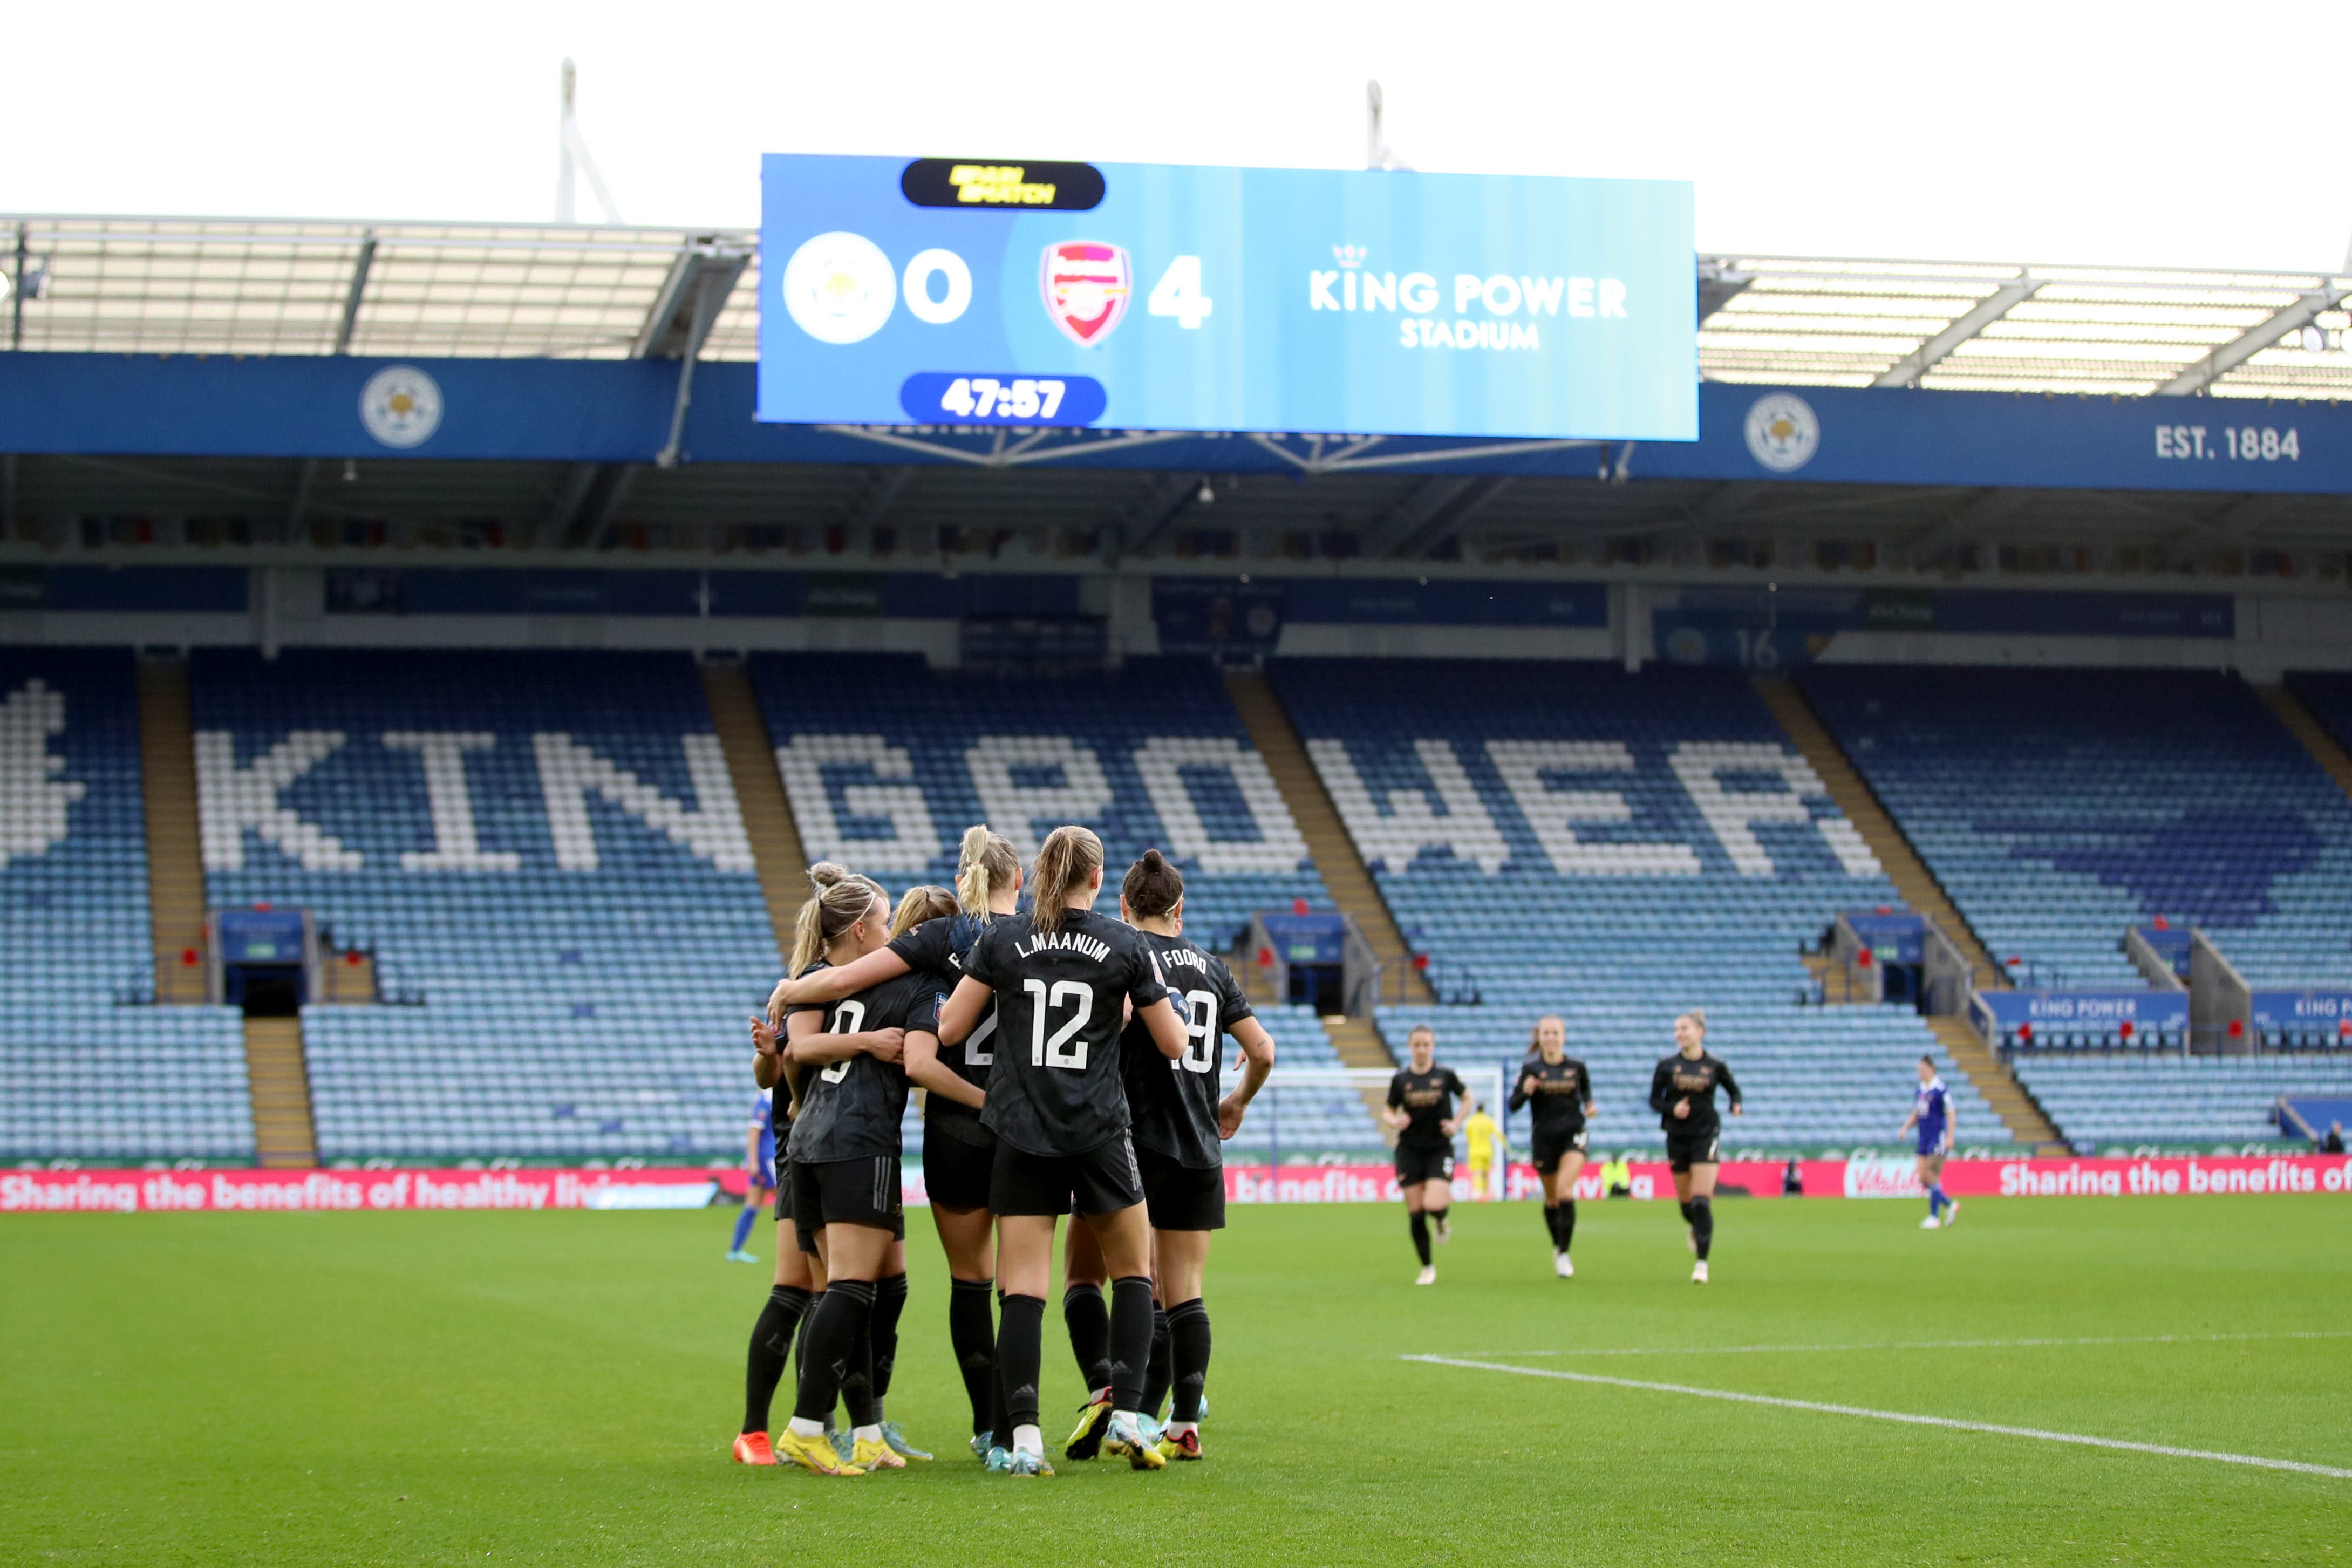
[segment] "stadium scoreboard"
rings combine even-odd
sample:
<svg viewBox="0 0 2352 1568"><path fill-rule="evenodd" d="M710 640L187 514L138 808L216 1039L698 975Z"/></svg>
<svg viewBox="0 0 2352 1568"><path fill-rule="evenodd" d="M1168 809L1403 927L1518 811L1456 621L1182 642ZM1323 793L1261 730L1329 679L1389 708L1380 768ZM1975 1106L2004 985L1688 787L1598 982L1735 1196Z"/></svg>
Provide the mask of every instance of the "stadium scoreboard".
<svg viewBox="0 0 2352 1568"><path fill-rule="evenodd" d="M771 422L1694 441L1698 422L1692 186L1674 182L950 159L772 155L764 158L758 417Z"/></svg>

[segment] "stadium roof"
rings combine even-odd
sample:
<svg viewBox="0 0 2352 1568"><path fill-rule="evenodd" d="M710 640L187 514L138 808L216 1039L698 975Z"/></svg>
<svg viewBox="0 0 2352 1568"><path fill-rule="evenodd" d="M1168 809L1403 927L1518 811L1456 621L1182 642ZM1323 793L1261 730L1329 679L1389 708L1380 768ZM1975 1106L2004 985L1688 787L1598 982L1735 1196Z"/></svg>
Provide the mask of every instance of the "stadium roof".
<svg viewBox="0 0 2352 1568"><path fill-rule="evenodd" d="M618 358L679 352L686 285L699 276L732 284L701 348L701 358L746 361L757 356L757 233L733 229L25 216L0 217L0 272L37 281L5 302L9 346L53 352L478 357ZM2352 278L2322 274L1895 261L1726 255L1697 258L1702 377L1727 382L2126 395L2166 393L2333 400L2352 398Z"/></svg>

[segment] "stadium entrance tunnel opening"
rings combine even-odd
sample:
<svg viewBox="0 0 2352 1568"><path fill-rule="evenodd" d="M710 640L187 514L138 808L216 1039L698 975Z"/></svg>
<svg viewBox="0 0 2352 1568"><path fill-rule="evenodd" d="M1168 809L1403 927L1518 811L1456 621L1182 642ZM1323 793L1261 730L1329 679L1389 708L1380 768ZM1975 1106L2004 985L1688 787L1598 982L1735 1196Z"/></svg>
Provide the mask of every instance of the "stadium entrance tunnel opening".
<svg viewBox="0 0 2352 1568"><path fill-rule="evenodd" d="M297 1017L310 991L310 959L314 946L309 914L305 910L259 907L218 911L215 948L220 956L220 1000L249 1017Z"/></svg>

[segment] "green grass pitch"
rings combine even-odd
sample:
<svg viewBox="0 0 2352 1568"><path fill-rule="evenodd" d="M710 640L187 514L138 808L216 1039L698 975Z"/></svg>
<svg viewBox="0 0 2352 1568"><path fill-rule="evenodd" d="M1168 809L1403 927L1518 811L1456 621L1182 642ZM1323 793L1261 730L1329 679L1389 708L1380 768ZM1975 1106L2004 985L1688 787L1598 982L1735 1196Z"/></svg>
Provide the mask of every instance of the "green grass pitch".
<svg viewBox="0 0 2352 1568"><path fill-rule="evenodd" d="M1573 1281L1555 1279L1531 1205L1463 1205L1434 1289L1419 1289L1398 1207L1237 1209L1211 1261L1216 1343L1204 1463L1142 1476L1106 1461L1034 1483L985 1476L962 1447L964 1403L945 1344L945 1278L925 1214L909 1215L913 1289L891 1411L940 1460L855 1482L730 1466L745 1343L768 1271L722 1263L729 1214L8 1216L0 1233L0 1563L2352 1563L2352 1479L1411 1362L1427 1352L2352 1468L2352 1217L2339 1197L1971 1201L1957 1229L1923 1234L1912 1204L1725 1202L1711 1287L1694 1288L1675 1209L1667 1204L1585 1204ZM1055 1314L1048 1314L1049 1443L1080 1394ZM2112 1342L1885 1348L1908 1342L2109 1339Z"/></svg>

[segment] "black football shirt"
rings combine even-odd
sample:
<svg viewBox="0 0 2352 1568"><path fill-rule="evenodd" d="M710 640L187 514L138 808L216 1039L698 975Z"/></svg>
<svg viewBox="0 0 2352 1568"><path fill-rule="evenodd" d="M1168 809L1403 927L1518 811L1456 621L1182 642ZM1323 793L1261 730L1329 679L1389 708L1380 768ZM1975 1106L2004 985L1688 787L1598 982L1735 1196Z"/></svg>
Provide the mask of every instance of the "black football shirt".
<svg viewBox="0 0 2352 1568"><path fill-rule="evenodd" d="M915 972L930 976L941 995L951 993L965 972L967 956L992 921L962 912L927 921L892 941L887 946ZM964 1080L986 1091L993 1065L997 1014L992 1000L971 1033L959 1047L940 1047L940 1060ZM925 1101L926 1122L962 1142L991 1145L995 1140L981 1121L982 1111L940 1095L927 1095Z"/></svg>
<svg viewBox="0 0 2352 1568"><path fill-rule="evenodd" d="M817 1163L901 1152L901 1124L908 1091L903 1067L862 1052L803 1075L802 1110L793 1127L789 1152L796 1163ZM938 983L929 974L914 971L826 1005L825 1034L851 1034L888 1027L924 1032L937 1031Z"/></svg>
<svg viewBox="0 0 2352 1568"><path fill-rule="evenodd" d="M1391 1079L1387 1103L1392 1109L1404 1110L1410 1120L1400 1134L1400 1143L1418 1147L1452 1148L1452 1137L1443 1130L1442 1122L1452 1115L1454 1103L1467 1095L1465 1084L1452 1069L1433 1061L1428 1072L1415 1072L1408 1066L1398 1070Z"/></svg>
<svg viewBox="0 0 2352 1568"><path fill-rule="evenodd" d="M1222 1096L1222 1037L1255 1013L1224 963L1184 939L1144 931L1138 933L1158 961L1160 975L1189 1036L1185 1055L1172 1061L1162 1055L1141 1022L1130 1023L1122 1038L1123 1068L1135 1144L1168 1156L1188 1168L1219 1168L1223 1162L1216 1110Z"/></svg>
<svg viewBox="0 0 2352 1568"><path fill-rule="evenodd" d="M993 988L998 1028L982 1123L1018 1151L1043 1155L1077 1154L1097 1147L1129 1130L1129 1113L1122 1080L1118 1047L1127 1000L1139 1010L1168 995L1139 932L1092 910L1072 909L1052 932L1037 931L1027 914L992 920L966 959L965 974Z"/></svg>

